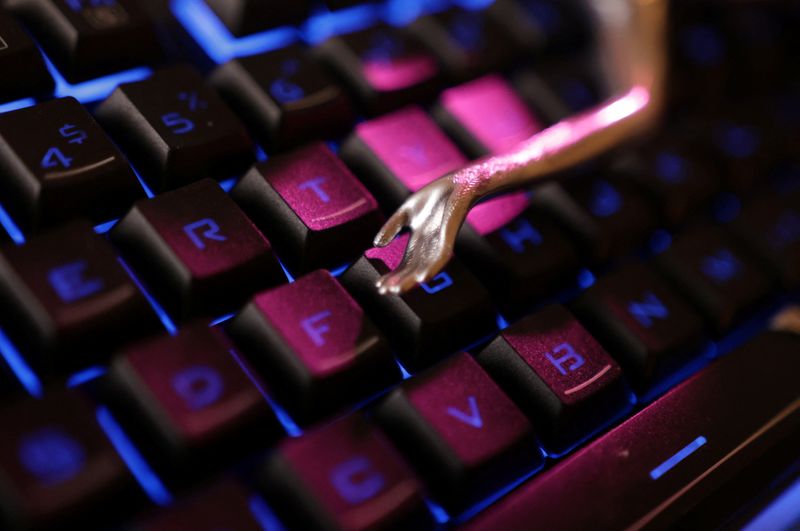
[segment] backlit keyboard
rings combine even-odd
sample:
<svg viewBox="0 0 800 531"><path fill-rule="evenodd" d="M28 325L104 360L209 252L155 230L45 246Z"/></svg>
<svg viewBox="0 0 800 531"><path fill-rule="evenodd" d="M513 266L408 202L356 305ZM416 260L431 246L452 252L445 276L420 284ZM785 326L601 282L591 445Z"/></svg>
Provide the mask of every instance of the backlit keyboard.
<svg viewBox="0 0 800 531"><path fill-rule="evenodd" d="M567 0L324 0L7 0L0 5L0 284L0 529L272 530L541 530L703 528L788 529L800 524L798 506L777 492L800 493L800 335L768 328L772 316L797 298L800 281L800 10L794 2L727 3L676 0L672 6L670 108L659 131L538 187L487 200L471 212L445 270L402 297L378 295L374 281L400 264L407 236L380 250L370 244L385 218L413 192L475 158L508 150L516 143L609 96L594 53L594 31L580 3Z"/></svg>

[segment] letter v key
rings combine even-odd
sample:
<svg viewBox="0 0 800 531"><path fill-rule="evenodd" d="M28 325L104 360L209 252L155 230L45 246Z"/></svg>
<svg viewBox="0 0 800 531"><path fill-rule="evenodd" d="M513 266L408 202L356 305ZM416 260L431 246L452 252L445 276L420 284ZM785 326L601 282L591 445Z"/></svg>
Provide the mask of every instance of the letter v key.
<svg viewBox="0 0 800 531"><path fill-rule="evenodd" d="M469 415L460 410L453 407L448 407L446 411L450 415L463 422L475 428L482 428L483 425L482 418L478 409L476 400L474 396L468 396L468 402L470 407L470 411Z"/></svg>

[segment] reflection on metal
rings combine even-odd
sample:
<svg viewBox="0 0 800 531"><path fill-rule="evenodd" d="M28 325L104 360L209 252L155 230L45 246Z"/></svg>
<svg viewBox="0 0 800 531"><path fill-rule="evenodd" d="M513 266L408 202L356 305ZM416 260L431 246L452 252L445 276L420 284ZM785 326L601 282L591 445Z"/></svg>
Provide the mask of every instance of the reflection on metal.
<svg viewBox="0 0 800 531"><path fill-rule="evenodd" d="M471 208L482 198L533 183L599 155L654 126L663 106L667 56L666 48L667 0L589 0L588 4L596 19L600 44L616 96L592 109L564 120L520 143L508 153L489 157L440 178L412 195L386 223L375 239L375 246L387 246L403 229L411 232L404 258L399 267L379 280L377 286L381 293L402 293L436 276L450 259L457 234Z"/></svg>

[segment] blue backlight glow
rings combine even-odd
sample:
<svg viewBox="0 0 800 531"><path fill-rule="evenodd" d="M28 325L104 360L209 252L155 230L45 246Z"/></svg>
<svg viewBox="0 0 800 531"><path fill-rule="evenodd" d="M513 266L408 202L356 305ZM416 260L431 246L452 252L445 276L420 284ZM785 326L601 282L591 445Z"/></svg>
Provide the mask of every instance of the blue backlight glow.
<svg viewBox="0 0 800 531"><path fill-rule="evenodd" d="M4 228L15 244L20 245L25 244L26 238L22 232L5 209L0 205L0 224Z"/></svg>
<svg viewBox="0 0 800 531"><path fill-rule="evenodd" d="M653 480L657 480L708 442L704 436L699 436L694 440L666 460L654 469L650 471L650 475Z"/></svg>
<svg viewBox="0 0 800 531"><path fill-rule="evenodd" d="M271 509L262 498L256 495L252 495L249 500L249 506L251 512L258 523L264 531L284 531L285 528Z"/></svg>
<svg viewBox="0 0 800 531"><path fill-rule="evenodd" d="M28 107L35 105L36 101L32 98L26 98L6 103L0 104L0 114Z"/></svg>
<svg viewBox="0 0 800 531"><path fill-rule="evenodd" d="M73 388L78 387L88 382L96 379L106 374L108 370L104 367L98 366L93 366L85 369L72 375L67 379L66 384L67 388Z"/></svg>
<svg viewBox="0 0 800 531"><path fill-rule="evenodd" d="M45 61L48 69L56 83L54 95L58 98L63 97L73 97L82 103L94 102L107 98L120 84L140 81L151 76L152 70L146 67L139 67L76 84L70 84L60 73L50 60L45 55Z"/></svg>
<svg viewBox="0 0 800 531"><path fill-rule="evenodd" d="M303 39L310 44L316 44L336 35L348 33L368 28L379 20L380 10L378 6L369 3L331 12L323 10L309 18L301 29Z"/></svg>
<svg viewBox="0 0 800 531"><path fill-rule="evenodd" d="M130 267L119 257L119 262L139 289L153 309L156 314L169 334L173 336L177 334L177 327L171 318L159 303L152 296L138 278Z"/></svg>
<svg viewBox="0 0 800 531"><path fill-rule="evenodd" d="M0 356L2 356L11 370L29 394L37 398L41 398L43 393L43 388L41 382L38 377L9 338L4 331L0 329Z"/></svg>

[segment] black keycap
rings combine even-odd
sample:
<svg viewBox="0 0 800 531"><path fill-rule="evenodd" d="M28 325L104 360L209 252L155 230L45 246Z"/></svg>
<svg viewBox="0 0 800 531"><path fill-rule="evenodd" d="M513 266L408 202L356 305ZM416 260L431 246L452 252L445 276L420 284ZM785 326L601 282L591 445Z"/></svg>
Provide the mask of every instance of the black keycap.
<svg viewBox="0 0 800 531"><path fill-rule="evenodd" d="M702 226L683 233L664 254L657 257L655 263L705 315L711 322L718 333L726 332L749 310L771 292L771 282L755 260L725 234L722 228L714 226Z"/></svg>
<svg viewBox="0 0 800 531"><path fill-rule="evenodd" d="M581 50L591 42L591 18L579 1L571 0L499 0L486 11L504 27L511 37L515 39L519 47L548 56L570 54Z"/></svg>
<svg viewBox="0 0 800 531"><path fill-rule="evenodd" d="M733 222L732 226L736 235L742 238L744 243L754 250L765 263L766 267L779 279L785 289L794 289L800 286L800 206L796 202L789 202L773 196L764 196L753 200L746 205L738 219Z"/></svg>
<svg viewBox="0 0 800 531"><path fill-rule="evenodd" d="M231 463L243 452L252 451L274 442L283 432L272 411L256 385L248 376L236 360L232 345L219 328L196 322L186 326L175 336L164 335L127 346L115 356L109 376L108 401L120 418L137 427L130 431L141 449L152 456L149 460L171 479L180 482Z"/></svg>
<svg viewBox="0 0 800 531"><path fill-rule="evenodd" d="M210 81L235 111L247 124L259 141L270 147L283 148L298 145L308 140L334 138L348 131L354 120L352 105L344 90L324 68L313 59L306 48L299 46L291 46L274 52L239 58L219 67L211 74Z"/></svg>
<svg viewBox="0 0 800 531"><path fill-rule="evenodd" d="M378 26L373 28L331 38L318 46L316 51L347 83L365 109L372 114L379 114L412 102L421 102L433 97L439 85L440 67L435 57L407 34L390 26Z"/></svg>
<svg viewBox="0 0 800 531"><path fill-rule="evenodd" d="M536 110L538 114L551 123L555 123L563 119L590 108L602 101L604 93L603 86L598 80L602 78L597 71L597 65L590 60L572 59L551 63L543 64L534 69L523 69L515 75L514 81L520 93Z"/></svg>
<svg viewBox="0 0 800 531"><path fill-rule="evenodd" d="M670 224L679 224L708 204L720 186L720 178L716 167L692 143L679 140L684 136L680 128L674 128L669 130L658 139L651 142L643 148L636 151L641 155L622 171L622 177L642 190L658 206L664 220Z"/></svg>
<svg viewBox="0 0 800 531"><path fill-rule="evenodd" d="M451 80L463 80L493 71L502 70L510 64L514 57L515 48L505 28L481 12L455 9L419 19L410 26L416 37L428 47L438 58L444 71Z"/></svg>
<svg viewBox="0 0 800 531"><path fill-rule="evenodd" d="M300 438L286 440L267 460L261 468L262 484L275 509L291 529L359 531L378 529L417 530L424 531L434 528L431 516L424 504L422 487L405 462L382 433L367 422L363 415L357 413L303 434Z"/></svg>
<svg viewBox="0 0 800 531"><path fill-rule="evenodd" d="M311 2L304 0L293 0L289 2L278 0L205 0L230 31L235 35L239 37L259 32L282 25L295 25L301 23L311 12Z"/></svg>
<svg viewBox="0 0 800 531"><path fill-rule="evenodd" d="M576 249L558 227L540 211L529 207L529 200L524 192L488 201L474 208L459 235L456 253L489 290L505 317L513 317L521 314L545 297L565 287L576 278L580 263Z"/></svg>
<svg viewBox="0 0 800 531"><path fill-rule="evenodd" d="M47 69L41 54L33 41L11 15L0 9L0 70L3 74L0 84L0 103L30 96L42 96L51 92L54 87L54 82Z"/></svg>
<svg viewBox="0 0 800 531"><path fill-rule="evenodd" d="M375 283L380 276L396 268L399 264L408 240L408 236L397 239L386 248L370 250L343 274L340 280L385 334L407 366L413 369L433 362L447 354L464 348L490 334L495 328L496 322L489 294L485 289L458 259L453 259L445 270L428 282L401 296L378 294Z"/></svg>
<svg viewBox="0 0 800 531"><path fill-rule="evenodd" d="M97 110L98 118L129 154L135 165L151 186L158 190L175 187L207 177L223 178L243 173L253 162L252 144L244 126L214 91L205 86L199 73L189 67L178 66L156 72L150 79L121 85Z"/></svg>
<svg viewBox="0 0 800 531"><path fill-rule="evenodd" d="M565 194L556 186L551 187L534 196L534 202L559 219L576 237L592 258L600 263L627 253L634 247L645 242L650 233L655 227L656 219L652 207L646 199L618 180L595 174L589 169L589 174L570 179L563 183Z"/></svg>
<svg viewBox="0 0 800 531"><path fill-rule="evenodd" d="M204 488L200 492L195 492L171 506L149 517L140 523L132 526L132 531L174 531L178 530L211 531L229 530L234 531L265 531L257 514L261 507L267 507L259 497L254 497L239 481L232 479L225 479L220 482ZM270 527L266 527L266 531L274 530Z"/></svg>
<svg viewBox="0 0 800 531"><path fill-rule="evenodd" d="M71 82L76 82L144 64L152 64L160 60L163 55L154 24L143 5L133 0L10 0L9 7L20 16L64 76Z"/></svg>
<svg viewBox="0 0 800 531"><path fill-rule="evenodd" d="M158 329L158 320L142 294L125 271L108 243L93 231L88 223L76 222L67 226L42 234L21 247L5 247L0 254L0 296L5 330L25 353L30 353L32 361L47 368L72 369L97 362L107 357L111 349L125 342Z"/></svg>
<svg viewBox="0 0 800 531"><path fill-rule="evenodd" d="M547 473L535 478L479 515L462 529L469 531L530 529L532 522L540 529L664 529L685 527L687 510L709 499L709 493L723 485L736 485L739 477L752 477L741 473L764 455L769 455L780 441L795 440L800 416L796 377L800 368L800 342L795 335L770 333L725 356ZM590 499L593 503L572 503Z"/></svg>
<svg viewBox="0 0 800 531"><path fill-rule="evenodd" d="M654 272L640 263L633 263L622 267L601 279L584 293L573 306L573 310L597 339L601 341L620 363L631 381L641 389L647 388L659 378L667 375L691 354L695 354L703 335L703 321L700 315Z"/></svg>
<svg viewBox="0 0 800 531"><path fill-rule="evenodd" d="M383 222L383 217L374 198L358 180L324 143L316 143L284 155L270 158L266 163L258 164L238 182L231 195L275 245L283 262L293 273L309 271L319 267L335 268L356 258L371 242Z"/></svg>
<svg viewBox="0 0 800 531"><path fill-rule="evenodd" d="M269 243L239 208L214 181L208 179L139 203L111 230L110 238L168 311L177 318L199 315L214 317L232 311L245 302L252 293L286 280Z"/></svg>
<svg viewBox="0 0 800 531"><path fill-rule="evenodd" d="M557 454L562 453L623 413L630 409L629 392L620 368L617 364L567 310L560 306L551 306L518 322L505 330L476 356L478 361L532 420L536 430L549 452Z"/></svg>
<svg viewBox="0 0 800 531"><path fill-rule="evenodd" d="M298 279L293 283L260 293L227 326L232 337L264 377L270 389L296 419L305 422L331 414L342 407L367 398L399 380L400 373L387 343L361 308L329 272L317 271Z"/></svg>
<svg viewBox="0 0 800 531"><path fill-rule="evenodd" d="M95 420L95 413L86 399L75 392L54 391L41 400L28 399L5 406L0 411L0 420L5 428L0 443L0 474L3 478L3 492L0 498L0 519L4 529L81 528L100 526L111 515L118 517L121 509L142 502L132 477L122 460Z"/></svg>
<svg viewBox="0 0 800 531"><path fill-rule="evenodd" d="M88 216L99 222L108 220L121 214L136 200L144 196L144 192L126 160L83 106L71 98L63 98L0 115L0 183L4 196L3 204L22 227L32 229L81 216Z"/></svg>
<svg viewBox="0 0 800 531"><path fill-rule="evenodd" d="M469 355L461 353L418 376L394 391L377 406L376 416L382 427L415 465L440 502L455 511L463 510L493 491L541 465L541 455L537 450L531 424L513 403Z"/></svg>

